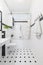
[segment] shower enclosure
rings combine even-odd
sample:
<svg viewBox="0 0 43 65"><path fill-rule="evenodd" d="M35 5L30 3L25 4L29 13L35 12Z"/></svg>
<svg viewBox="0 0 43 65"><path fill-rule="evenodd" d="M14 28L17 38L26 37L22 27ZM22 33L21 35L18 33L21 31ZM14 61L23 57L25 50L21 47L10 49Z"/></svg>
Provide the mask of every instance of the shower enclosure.
<svg viewBox="0 0 43 65"><path fill-rule="evenodd" d="M28 14L15 14L14 17L14 26L12 30L12 33L10 33L14 35L14 37L13 38L17 40L18 40L22 39L20 40L30 39L31 35L31 26L30 28L31 22L31 14L27 13Z"/></svg>

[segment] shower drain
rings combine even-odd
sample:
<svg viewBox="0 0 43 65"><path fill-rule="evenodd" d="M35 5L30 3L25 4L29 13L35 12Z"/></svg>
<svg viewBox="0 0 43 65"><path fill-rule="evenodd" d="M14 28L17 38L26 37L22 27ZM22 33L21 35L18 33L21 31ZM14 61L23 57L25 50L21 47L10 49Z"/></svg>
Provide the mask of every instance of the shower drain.
<svg viewBox="0 0 43 65"><path fill-rule="evenodd" d="M4 63L2 62L7 63L38 63L38 62L37 58L36 58L31 50L32 49L15 49L15 51L10 49L9 47L7 51L8 51L8 53L6 57L0 57L0 63ZM9 54L10 52L10 56Z"/></svg>

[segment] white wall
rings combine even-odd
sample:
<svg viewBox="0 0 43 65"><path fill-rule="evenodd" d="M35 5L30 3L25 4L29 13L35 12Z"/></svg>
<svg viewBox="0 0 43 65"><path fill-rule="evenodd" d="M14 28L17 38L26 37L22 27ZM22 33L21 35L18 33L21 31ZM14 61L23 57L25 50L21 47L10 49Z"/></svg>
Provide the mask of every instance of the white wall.
<svg viewBox="0 0 43 65"><path fill-rule="evenodd" d="M13 24L9 23L12 22L11 15L7 14L9 13L9 11L5 3L4 4L4 0L0 0L0 9L2 12L2 22L11 26Z"/></svg>
<svg viewBox="0 0 43 65"><path fill-rule="evenodd" d="M30 8L32 0L6 0L6 1L8 4L10 8L13 12L14 13L29 13L30 12Z"/></svg>
<svg viewBox="0 0 43 65"><path fill-rule="evenodd" d="M36 16L41 14L39 13L43 13L43 0L32 0L32 8L31 9L33 10L31 10L33 18L34 19L36 17L38 17Z"/></svg>

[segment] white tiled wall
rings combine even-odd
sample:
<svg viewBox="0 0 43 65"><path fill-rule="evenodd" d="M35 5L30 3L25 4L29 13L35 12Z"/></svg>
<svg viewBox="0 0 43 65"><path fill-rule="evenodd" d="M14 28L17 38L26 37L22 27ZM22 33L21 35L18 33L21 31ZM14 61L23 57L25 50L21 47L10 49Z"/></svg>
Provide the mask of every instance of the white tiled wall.
<svg viewBox="0 0 43 65"><path fill-rule="evenodd" d="M20 22L16 23L15 24L14 29L15 27L14 31L15 35L14 33L15 39L29 39L31 35L30 29L31 31L30 26L30 20L28 24L28 22L26 23L18 23ZM21 31L20 29L21 26Z"/></svg>

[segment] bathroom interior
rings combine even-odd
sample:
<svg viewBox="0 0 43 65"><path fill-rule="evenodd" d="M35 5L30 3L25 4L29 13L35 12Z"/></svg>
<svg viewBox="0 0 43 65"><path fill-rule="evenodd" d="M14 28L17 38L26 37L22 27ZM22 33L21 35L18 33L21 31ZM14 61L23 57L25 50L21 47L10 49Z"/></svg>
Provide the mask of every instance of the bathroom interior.
<svg viewBox="0 0 43 65"><path fill-rule="evenodd" d="M0 65L43 65L43 0L38 1L40 0L0 0Z"/></svg>

